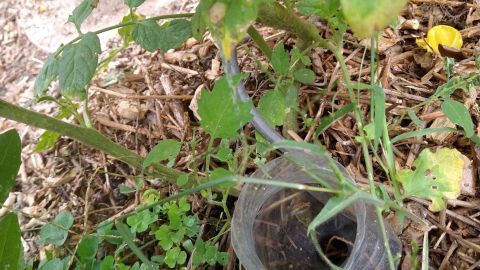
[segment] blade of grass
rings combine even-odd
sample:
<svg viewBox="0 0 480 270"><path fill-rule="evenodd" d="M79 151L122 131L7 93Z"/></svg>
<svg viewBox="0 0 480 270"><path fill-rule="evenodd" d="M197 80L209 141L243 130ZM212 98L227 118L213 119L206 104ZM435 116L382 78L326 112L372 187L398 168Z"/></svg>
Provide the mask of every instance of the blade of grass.
<svg viewBox="0 0 480 270"><path fill-rule="evenodd" d="M423 244L422 253L422 270L428 270L429 268L429 250L428 235L428 231L424 232Z"/></svg>
<svg viewBox="0 0 480 270"><path fill-rule="evenodd" d="M427 135L438 132L459 132L457 129L453 128L443 127L439 127L441 128L428 128L420 130L404 133L397 136L390 140L392 144L408 138L418 137Z"/></svg>
<svg viewBox="0 0 480 270"><path fill-rule="evenodd" d="M130 234L129 233L129 228L120 220L115 221L115 225L126 244L127 244L133 253L146 265L149 270L155 270L155 268L153 265L145 255L140 249L133 241Z"/></svg>
<svg viewBox="0 0 480 270"><path fill-rule="evenodd" d="M352 112L354 108L354 104L350 103L337 111L328 116L322 117L320 123L315 132L317 137L319 135L334 122L339 119L341 118L350 112Z"/></svg>

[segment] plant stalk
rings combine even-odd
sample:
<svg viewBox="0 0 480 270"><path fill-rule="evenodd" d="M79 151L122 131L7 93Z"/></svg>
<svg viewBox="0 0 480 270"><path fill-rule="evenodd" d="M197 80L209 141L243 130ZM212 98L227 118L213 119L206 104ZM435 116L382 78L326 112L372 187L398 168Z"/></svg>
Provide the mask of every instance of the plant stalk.
<svg viewBox="0 0 480 270"><path fill-rule="evenodd" d="M47 130L53 131L76 140L84 144L106 153L132 166L142 171L144 158L139 155L132 152L126 148L112 141L97 131L93 129L70 124L54 118L23 108L0 99L0 117L23 123L32 126ZM157 164L152 171L146 172L150 175L167 181L171 183L175 183L178 177L184 173L159 164Z"/></svg>

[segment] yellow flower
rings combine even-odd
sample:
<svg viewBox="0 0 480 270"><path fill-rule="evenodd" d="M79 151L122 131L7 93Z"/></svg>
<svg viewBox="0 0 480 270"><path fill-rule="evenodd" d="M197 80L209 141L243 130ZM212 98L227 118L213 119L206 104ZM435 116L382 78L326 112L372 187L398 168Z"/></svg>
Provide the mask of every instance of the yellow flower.
<svg viewBox="0 0 480 270"><path fill-rule="evenodd" d="M416 41L417 45L425 49L430 52L434 52L439 54L438 46L441 44L447 46L459 49L462 47L463 43L462 37L459 31L451 26L443 25L437 25L429 30L426 38L422 39L417 39Z"/></svg>

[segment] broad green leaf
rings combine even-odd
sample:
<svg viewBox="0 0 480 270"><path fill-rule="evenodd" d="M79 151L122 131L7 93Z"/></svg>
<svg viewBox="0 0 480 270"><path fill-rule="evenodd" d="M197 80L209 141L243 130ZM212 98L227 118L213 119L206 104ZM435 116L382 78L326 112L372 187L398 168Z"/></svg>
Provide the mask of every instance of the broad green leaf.
<svg viewBox="0 0 480 270"><path fill-rule="evenodd" d="M192 33L191 22L187 20L183 19L171 20L167 25L162 25L161 32L161 40L160 38L159 48L164 51L176 48L180 46L188 39L192 37Z"/></svg>
<svg viewBox="0 0 480 270"><path fill-rule="evenodd" d="M303 0L298 3L298 8L301 13L308 16L312 15L316 15L324 19L327 19L336 15L340 7L340 0Z"/></svg>
<svg viewBox="0 0 480 270"><path fill-rule="evenodd" d="M74 9L72 13L68 18L68 21L74 23L77 29L79 30L81 26L81 25L85 20L91 13L96 6L98 2L98 0L83 0L81 4Z"/></svg>
<svg viewBox="0 0 480 270"><path fill-rule="evenodd" d="M455 199L460 193L464 162L460 154L456 149L440 148L434 153L428 149L424 149L413 163L415 170L404 169L397 172L398 181L402 184L404 192L403 197L414 196L429 199L433 202L428 209L432 211L439 211L445 208L444 199Z"/></svg>
<svg viewBox="0 0 480 270"><path fill-rule="evenodd" d="M371 0L367 1L363 0L341 0L341 7L344 17L349 25L356 35L362 38L370 37L372 35L377 31L381 31L385 27L389 25L391 21L395 19L400 12L405 6L408 0L398 0L394 1L388 0Z"/></svg>
<svg viewBox="0 0 480 270"><path fill-rule="evenodd" d="M133 233L141 233L147 230L149 225L150 224L158 220L158 218L156 214L148 210L143 210L127 218L127 223L130 227L130 231Z"/></svg>
<svg viewBox="0 0 480 270"><path fill-rule="evenodd" d="M145 49L148 51L152 52L159 48L159 41L162 37L160 33L161 29L159 25L155 21L151 20L141 21L136 23L132 33L133 39Z"/></svg>
<svg viewBox="0 0 480 270"><path fill-rule="evenodd" d="M77 254L81 261L85 261L93 259L96 257L99 245L101 241L98 237L85 237L80 240L80 241L78 245Z"/></svg>
<svg viewBox="0 0 480 270"><path fill-rule="evenodd" d="M144 0L124 0L124 3L130 7L131 8L136 8L143 4L146 1Z"/></svg>
<svg viewBox="0 0 480 270"><path fill-rule="evenodd" d="M68 231L73 224L74 219L71 213L67 211L61 211L55 218L52 224L48 224L44 225L40 231L40 238L38 241L39 244L52 244L58 246L63 245L68 235Z"/></svg>
<svg viewBox="0 0 480 270"><path fill-rule="evenodd" d="M345 196L341 195L332 197L329 199L325 205L317 215L311 222L308 226L307 232L310 234L315 232L316 228L322 224L340 213L358 199L362 197L362 191L358 191L353 194L349 196Z"/></svg>
<svg viewBox="0 0 480 270"><path fill-rule="evenodd" d="M114 267L115 261L114 257L113 257L109 255L103 258L99 265L99 270L110 270L115 269Z"/></svg>
<svg viewBox="0 0 480 270"><path fill-rule="evenodd" d="M39 140L35 146L34 151L37 152L42 152L50 149L53 148L53 147L60 136L60 134L56 132L47 130L39 137Z"/></svg>
<svg viewBox="0 0 480 270"><path fill-rule="evenodd" d="M23 247L21 243L21 234L17 216L14 213L10 212L0 219L0 269L10 269L14 270L19 269L23 269Z"/></svg>
<svg viewBox="0 0 480 270"><path fill-rule="evenodd" d="M77 43L66 46L58 63L58 68L60 87L62 95L69 97L75 97L83 99L86 97L86 87L93 77L98 63L98 55L101 51L100 41L97 35L91 32L89 32L83 36L81 40Z"/></svg>
<svg viewBox="0 0 480 270"><path fill-rule="evenodd" d="M38 97L43 96L53 80L57 77L58 73L57 68L57 60L52 56L50 56L45 63L42 68L39 74L37 75L34 86L35 95Z"/></svg>
<svg viewBox="0 0 480 270"><path fill-rule="evenodd" d="M124 44L127 45L134 40L133 37L133 31L135 27L135 25L128 25L123 27L118 30L119 35L123 38ZM135 20L143 19L144 17L133 12L128 15L124 16L121 22L122 23L127 23L131 22Z"/></svg>
<svg viewBox="0 0 480 270"><path fill-rule="evenodd" d="M375 126L374 135L374 149L377 149L379 143L382 137L383 131L386 126L386 118L385 111L386 107L385 100L385 96L384 92L382 88L377 86L372 86L371 90L374 97L374 128Z"/></svg>
<svg viewBox="0 0 480 270"><path fill-rule="evenodd" d="M251 120L252 116L250 112L252 108L252 104L251 101L245 102L240 101L238 98L234 98L233 94L226 77L223 77L217 81L212 91L202 90L200 99L198 101L198 112L201 118L200 126L213 137L227 139L236 137L238 130ZM240 76L236 76L233 80L232 84L235 86L239 83Z"/></svg>
<svg viewBox="0 0 480 270"><path fill-rule="evenodd" d="M293 75L295 80L296 80L304 84L310 84L314 83L316 77L314 72L310 69L306 68L301 68L297 70L296 70Z"/></svg>
<svg viewBox="0 0 480 270"><path fill-rule="evenodd" d="M231 176L235 175L232 172L220 167L221 168L216 168L212 173L211 171L210 179L208 180L212 181L220 179L224 177ZM219 186L226 187L234 186L234 183L230 182L228 182Z"/></svg>
<svg viewBox="0 0 480 270"><path fill-rule="evenodd" d="M152 52L157 49L161 49L164 51L177 47L183 44L186 40L192 36L191 22L183 19L177 19L160 26L154 20L141 21L135 24L132 34L134 40L147 50Z"/></svg>
<svg viewBox="0 0 480 270"><path fill-rule="evenodd" d="M160 142L151 150L147 156L144 161L143 166L145 168L153 164L158 163L162 161L167 160L172 163L176 158L180 151L181 143L175 140L171 139L165 139Z"/></svg>
<svg viewBox="0 0 480 270"><path fill-rule="evenodd" d="M198 40L201 40L206 31L208 13L209 9L214 2L216 0L202 0L197 6L194 14L191 21L192 23L192 29L193 37Z"/></svg>
<svg viewBox="0 0 480 270"><path fill-rule="evenodd" d="M187 174L183 174L177 178L176 184L180 187L181 187L187 184L189 180L189 178Z"/></svg>
<svg viewBox="0 0 480 270"><path fill-rule="evenodd" d="M53 258L55 259L50 260L41 266L38 270L64 270L68 264L68 262L64 263L66 262L57 258Z"/></svg>
<svg viewBox="0 0 480 270"><path fill-rule="evenodd" d="M282 43L278 43L273 50L272 55L272 65L274 69L278 74L283 75L287 75L289 70L290 62L289 56L287 52L285 51L284 44Z"/></svg>
<svg viewBox="0 0 480 270"><path fill-rule="evenodd" d="M286 110L285 98L280 91L276 90L270 90L263 95L260 99L258 106L258 110L268 123L273 126L278 126L283 124L286 114L285 110Z"/></svg>
<svg viewBox="0 0 480 270"><path fill-rule="evenodd" d="M455 124L461 126L464 130L467 137L470 137L474 135L474 128L472 119L466 107L461 103L457 101L448 98L442 103L441 108L444 114Z"/></svg>
<svg viewBox="0 0 480 270"><path fill-rule="evenodd" d="M20 167L21 161L21 143L20 138L16 130L10 129L0 134L0 203L4 203L7 198L9 193L14 186L17 174Z"/></svg>

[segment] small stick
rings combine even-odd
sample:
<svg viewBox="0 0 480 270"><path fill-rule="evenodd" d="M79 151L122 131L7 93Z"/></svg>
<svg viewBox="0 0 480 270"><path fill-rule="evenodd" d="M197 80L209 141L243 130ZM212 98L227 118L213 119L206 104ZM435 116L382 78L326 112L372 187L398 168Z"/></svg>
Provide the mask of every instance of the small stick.
<svg viewBox="0 0 480 270"><path fill-rule="evenodd" d="M95 86L91 86L90 89L110 95L122 98L133 99L146 100L150 99L165 100L189 100L193 99L193 95L135 95L119 93L111 90L102 88Z"/></svg>

